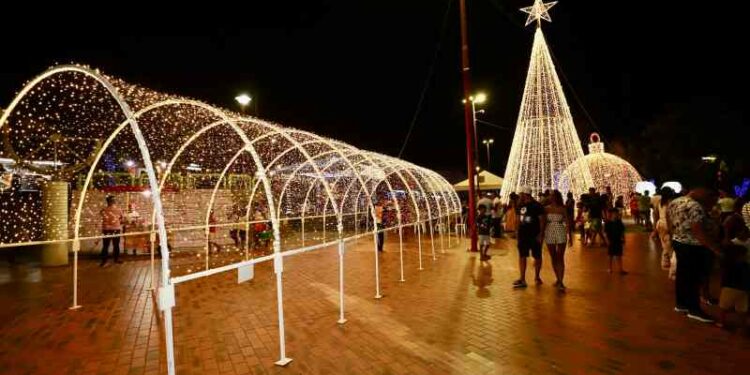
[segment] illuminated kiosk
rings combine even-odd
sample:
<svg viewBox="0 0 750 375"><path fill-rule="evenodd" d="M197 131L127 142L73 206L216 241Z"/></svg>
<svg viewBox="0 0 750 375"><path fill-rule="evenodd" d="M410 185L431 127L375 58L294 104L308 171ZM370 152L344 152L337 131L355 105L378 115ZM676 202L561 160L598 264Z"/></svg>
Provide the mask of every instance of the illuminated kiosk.
<svg viewBox="0 0 750 375"><path fill-rule="evenodd" d="M400 281L404 281L403 230L415 230L419 255L413 266L423 270L423 242L427 241L431 259L437 259L436 248L451 247L451 236L433 228L451 228L445 221L456 220L462 209L453 187L437 173L396 158L358 149L345 143L246 116L183 97L155 92L82 66L68 65L53 68L28 81L0 117L3 148L0 157L12 157L19 166L30 165L39 160L53 160L67 166L85 166L79 171L70 170L69 182L74 182L67 230L56 230L52 238L41 236L45 228L58 228L59 222L44 222L41 209L25 208L22 196L11 190L3 192L3 202L20 209L2 213L14 216L0 223L0 248L56 244L70 245L72 252L72 309L80 309L79 284L85 288L86 273L79 274L79 252L104 238L99 227L104 187L115 185L124 160L139 167L137 175L124 175L144 190L138 194L146 223L142 232L127 232L125 236L148 238L151 261L151 281L163 320L168 372L175 372L172 310L176 305L175 285L223 272L238 271L238 281L245 280L256 263L272 262L275 273L279 342L279 366L292 361L286 354L282 278L285 258L332 247L339 266L339 323L344 325L344 257L347 243L360 239L376 241L378 229L374 227L376 202L390 206L385 230L396 232L399 240ZM212 228L252 231L250 227L263 224L271 233L265 254L255 251L247 235L237 247L211 254ZM379 254L373 243L374 298L381 298ZM5 229L9 221L13 228L29 229L27 236ZM128 201L121 194L113 192L120 203ZM162 255L157 269L156 251ZM57 207L62 199L48 204Z"/></svg>
<svg viewBox="0 0 750 375"><path fill-rule="evenodd" d="M623 196L625 202L628 201L630 193L635 191L637 183L641 181L641 177L635 168L627 161L615 155L605 152L604 144L596 132L590 135L589 154L578 159L565 169L560 179L560 186L567 186L570 184L571 176L581 175L587 172L591 177L594 183L589 187L594 187L600 192L604 192L607 186L612 189L613 197Z"/></svg>

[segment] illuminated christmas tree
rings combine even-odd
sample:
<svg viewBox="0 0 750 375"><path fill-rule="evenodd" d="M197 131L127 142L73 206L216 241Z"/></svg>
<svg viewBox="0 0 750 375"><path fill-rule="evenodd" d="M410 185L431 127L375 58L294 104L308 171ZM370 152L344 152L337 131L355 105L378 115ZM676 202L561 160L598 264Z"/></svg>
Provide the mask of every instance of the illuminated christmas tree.
<svg viewBox="0 0 750 375"><path fill-rule="evenodd" d="M536 22L537 26L533 44L530 64L516 129L502 187L502 199L507 201L510 193L519 191L523 187L530 187L534 195L547 189L560 189L564 194L571 190L576 194L580 194L592 184L591 177L584 170L580 176L573 176L569 185L564 188L558 185L560 175L570 164L584 155L566 99L543 34L541 30L541 20L551 21L548 11L556 2L544 3L540 0L536 0L533 6L521 9L529 15L526 25Z"/></svg>

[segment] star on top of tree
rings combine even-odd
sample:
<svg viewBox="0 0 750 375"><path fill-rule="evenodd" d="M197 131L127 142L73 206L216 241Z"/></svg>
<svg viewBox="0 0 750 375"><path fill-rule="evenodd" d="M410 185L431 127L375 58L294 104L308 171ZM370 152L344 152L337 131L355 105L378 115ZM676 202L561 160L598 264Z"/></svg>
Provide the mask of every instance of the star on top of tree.
<svg viewBox="0 0 750 375"><path fill-rule="evenodd" d="M522 12L529 14L526 22L526 26L536 21L541 25L541 18L551 23L551 19L548 12L550 8L557 4L557 1L553 1L548 3L544 3L543 0L535 0L534 6L526 7L521 9Z"/></svg>

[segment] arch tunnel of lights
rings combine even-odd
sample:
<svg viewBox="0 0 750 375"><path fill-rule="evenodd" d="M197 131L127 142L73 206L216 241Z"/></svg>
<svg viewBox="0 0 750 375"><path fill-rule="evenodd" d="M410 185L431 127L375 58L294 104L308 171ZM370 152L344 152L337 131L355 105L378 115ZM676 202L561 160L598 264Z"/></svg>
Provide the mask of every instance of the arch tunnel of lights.
<svg viewBox="0 0 750 375"><path fill-rule="evenodd" d="M73 308L79 307L79 290L78 253L106 237L100 233L98 219L107 182L122 166L123 159L138 167L143 191L136 195L146 223L143 231L123 235L145 237L151 261L151 280L164 321L168 370L174 374L172 311L175 285L221 272L239 270L266 261L273 263L276 281L280 344L279 365L290 362L285 350L282 276L284 257L325 248L338 247L340 302L339 322L344 324L344 258L346 243L363 237L376 241L377 231L391 231L399 237L400 279L404 279L403 234L408 228L418 239L419 269L423 269L422 255L436 259L436 253L451 246L450 221L461 213L460 201L449 183L437 173L396 158L358 149L345 143L228 111L191 99L160 93L110 77L86 66L66 65L51 68L25 84L0 117L3 141L2 157L13 159L19 168L35 171L41 159L53 161L44 171L57 181L79 181L70 193L70 219L53 230L41 213L15 213L14 229L7 220L0 235L0 248L28 245L63 244L73 252ZM216 254L210 250L210 238L215 229L245 229L247 233L257 223L270 223L270 239L265 254L253 251L249 234L243 239L246 245ZM373 244L375 298L381 298L378 252ZM376 226L376 205L386 205L389 219ZM6 202L22 198L6 192L2 197ZM191 178L194 183L186 187L177 183Z"/></svg>

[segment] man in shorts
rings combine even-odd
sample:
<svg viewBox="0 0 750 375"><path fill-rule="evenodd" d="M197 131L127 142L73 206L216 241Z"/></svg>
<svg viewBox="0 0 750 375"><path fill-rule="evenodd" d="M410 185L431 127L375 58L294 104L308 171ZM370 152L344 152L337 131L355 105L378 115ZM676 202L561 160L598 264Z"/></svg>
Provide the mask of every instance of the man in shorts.
<svg viewBox="0 0 750 375"><path fill-rule="evenodd" d="M527 284L525 279L527 264L527 259L531 253L534 259L535 277L536 284L543 284L540 276L540 272L542 264L542 230L545 218L544 213L544 207L533 198L531 189L528 187L523 187L520 192L519 201L519 220L517 232L520 278L513 283L513 287L517 289L526 288Z"/></svg>
<svg viewBox="0 0 750 375"><path fill-rule="evenodd" d="M604 211L603 199L593 187L589 189L588 199L586 203L588 210L589 216L588 220L590 245L595 246L597 235L601 240L601 245L608 246L604 235L602 222Z"/></svg>
<svg viewBox="0 0 750 375"><path fill-rule="evenodd" d="M486 206L479 204L478 208L477 227L480 250L480 261L486 261L490 259L488 252L491 241L490 237L492 225L492 216L488 212Z"/></svg>

